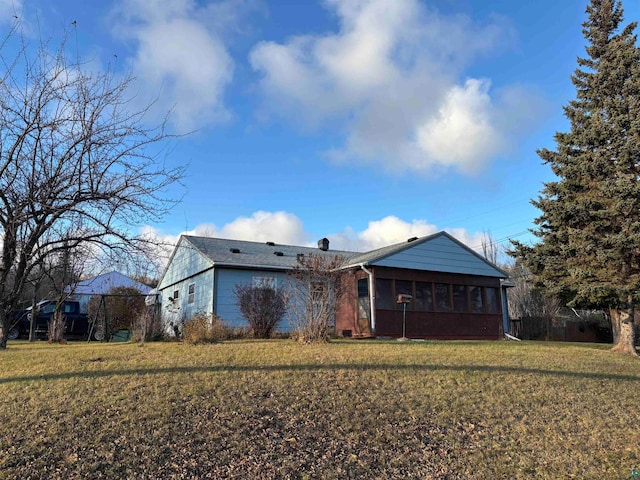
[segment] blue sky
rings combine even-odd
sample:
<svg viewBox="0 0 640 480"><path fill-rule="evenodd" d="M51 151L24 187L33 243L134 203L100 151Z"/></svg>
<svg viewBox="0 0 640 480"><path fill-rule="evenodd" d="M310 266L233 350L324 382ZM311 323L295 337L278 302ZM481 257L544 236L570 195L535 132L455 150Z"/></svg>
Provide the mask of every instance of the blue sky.
<svg viewBox="0 0 640 480"><path fill-rule="evenodd" d="M57 32L71 27L73 45L95 67L136 75L137 101L157 100L151 113L159 116L172 108L171 127L175 132L195 131L170 144L169 162L189 165L184 184L170 193L184 198L162 224L141 226L144 231L172 241L183 232L280 243L310 244L327 235L333 248L365 250L445 229L474 248L485 231L504 244L509 237L527 241L537 211L528 203L552 177L535 152L540 147L554 147L553 134L568 127L561 107L576 95L570 76L585 45L581 30L587 0L539 0L531 3L508 0L417 0L235 1L155 0L87 1L0 0L0 22L5 31L16 15L26 32ZM625 23L640 19L640 2L624 0Z"/></svg>

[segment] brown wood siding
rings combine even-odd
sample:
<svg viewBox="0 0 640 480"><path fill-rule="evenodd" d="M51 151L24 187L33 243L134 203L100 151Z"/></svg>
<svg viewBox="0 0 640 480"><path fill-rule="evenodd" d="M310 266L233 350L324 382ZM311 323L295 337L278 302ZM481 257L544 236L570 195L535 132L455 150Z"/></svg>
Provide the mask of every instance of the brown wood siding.
<svg viewBox="0 0 640 480"><path fill-rule="evenodd" d="M406 336L410 338L441 339L500 339L502 335L502 313L441 312L429 311L414 311L411 305L406 312ZM500 278L392 268L386 267L370 267L374 274L374 284L376 279L402 280L415 282L438 283L496 288L500 295ZM343 287L348 293L344 296L336 316L336 334L341 335L365 335L369 333L366 328L358 324L358 315L356 281L360 278L368 278L367 274L359 269L346 274L343 280ZM395 310L376 309L376 336L402 337L402 305L395 305ZM501 301L497 304L501 311Z"/></svg>
<svg viewBox="0 0 640 480"><path fill-rule="evenodd" d="M502 315L496 314L443 313L431 312L424 312L406 311L406 337L411 338L440 339L497 339L501 338ZM376 310L376 336L401 337L402 333L403 314L402 310Z"/></svg>

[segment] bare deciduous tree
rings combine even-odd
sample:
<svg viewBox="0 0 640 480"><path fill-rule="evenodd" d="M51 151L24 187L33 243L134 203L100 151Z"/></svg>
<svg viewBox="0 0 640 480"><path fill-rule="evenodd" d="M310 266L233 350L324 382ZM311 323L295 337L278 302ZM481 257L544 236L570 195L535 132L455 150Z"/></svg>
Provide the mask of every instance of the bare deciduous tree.
<svg viewBox="0 0 640 480"><path fill-rule="evenodd" d="M48 325L48 338L49 342L55 342L62 341L65 331L65 326L66 320L62 310L65 301L71 297L83 271L85 260L89 254L82 244L72 248L63 248L59 253L48 260L53 261L43 269L50 282L51 288L50 295L56 299L55 311ZM32 311L30 331L33 332L33 323L35 319L35 304L32 304Z"/></svg>
<svg viewBox="0 0 640 480"><path fill-rule="evenodd" d="M164 123L156 127L146 127L143 118L147 109L133 110L128 93L131 78L118 79L113 73L88 71L80 61L68 60L64 40L53 53L45 42L34 50L13 30L0 44L0 176L0 348L6 348L8 328L7 315L16 305L33 270L49 257L69 248L86 245L123 254L141 246L141 240L131 233L142 225L159 220L173 203L165 197L165 188L182 177L183 168L169 168L157 160L159 143L167 139ZM17 54L7 53L16 42L22 45Z"/></svg>
<svg viewBox="0 0 640 480"><path fill-rule="evenodd" d="M510 288L508 294L509 311L512 317L516 318L535 317L546 317L555 318L558 314L561 304L557 298L545 295L538 289L533 288L531 281L531 275L527 268L517 262L512 266L506 268L515 287Z"/></svg>
<svg viewBox="0 0 640 480"><path fill-rule="evenodd" d="M483 234L481 242L481 246L484 258L495 265L499 264L498 263L498 259L500 248L498 243L494 240L492 235L490 231L483 231Z"/></svg>
<svg viewBox="0 0 640 480"><path fill-rule="evenodd" d="M297 339L306 343L325 342L329 337L335 322L336 308L340 301L344 292L341 287L342 273L340 269L344 264L344 258L337 255L332 257L310 254L311 255L298 257L298 264L290 274L290 305L289 312Z"/></svg>

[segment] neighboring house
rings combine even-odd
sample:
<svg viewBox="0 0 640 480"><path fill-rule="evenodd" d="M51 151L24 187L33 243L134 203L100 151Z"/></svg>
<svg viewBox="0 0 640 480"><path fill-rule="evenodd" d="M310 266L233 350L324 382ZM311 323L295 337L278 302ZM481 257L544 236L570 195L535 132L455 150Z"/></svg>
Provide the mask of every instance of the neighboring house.
<svg viewBox="0 0 640 480"><path fill-rule="evenodd" d="M116 271L107 273L83 280L77 283L73 289L73 294L71 298L80 302L80 308L82 312L86 312L88 307L89 302L93 296L106 295L112 288L121 287L138 289L142 295L148 295L152 290L152 288Z"/></svg>
<svg viewBox="0 0 640 480"><path fill-rule="evenodd" d="M322 239L315 248L181 235L158 286L161 295L162 313L165 322L180 323L196 313L214 313L231 326L243 326L247 324L240 314L233 291L236 284L258 284L266 281L278 288L287 288L288 274L298 263L298 255L344 256L346 260L343 279L344 295L336 316L336 333L346 336L402 336L403 312L405 320L405 335L410 338L475 339L496 339L502 337L506 317L506 288L502 287L508 275L447 233L441 232L430 236L418 238L365 253L329 250L329 240ZM411 302L405 305L397 303L398 295L411 296Z"/></svg>

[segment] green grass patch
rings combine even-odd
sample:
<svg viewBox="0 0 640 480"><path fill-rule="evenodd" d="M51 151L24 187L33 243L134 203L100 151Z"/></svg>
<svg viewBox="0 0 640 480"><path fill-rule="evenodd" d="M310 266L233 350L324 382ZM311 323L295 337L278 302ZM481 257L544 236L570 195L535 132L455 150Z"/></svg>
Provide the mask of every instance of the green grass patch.
<svg viewBox="0 0 640 480"><path fill-rule="evenodd" d="M338 341L323 345L303 345L287 340L244 341L192 346L178 343L49 345L45 343L12 342L0 357L0 478L179 478L344 479L348 478L495 479L628 479L632 468L640 465L639 405L640 361L609 352L606 345L511 342L438 342Z"/></svg>

